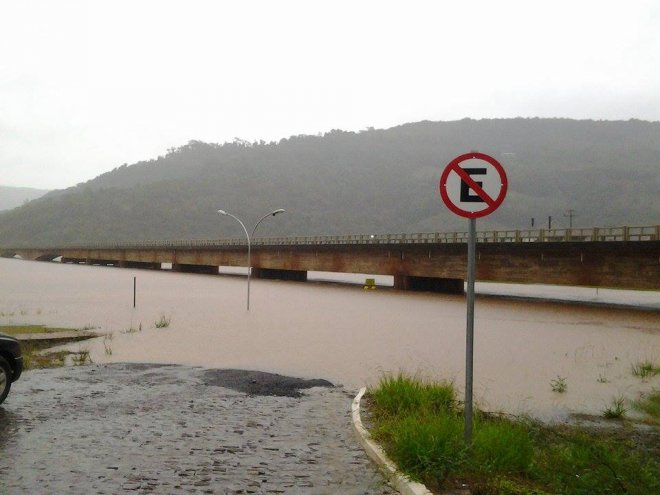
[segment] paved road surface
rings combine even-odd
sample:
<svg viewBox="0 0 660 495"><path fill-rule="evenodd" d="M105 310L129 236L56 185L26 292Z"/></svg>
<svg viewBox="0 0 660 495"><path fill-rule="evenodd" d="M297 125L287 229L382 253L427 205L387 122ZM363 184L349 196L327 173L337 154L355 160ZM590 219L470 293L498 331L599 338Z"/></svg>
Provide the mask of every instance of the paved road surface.
<svg viewBox="0 0 660 495"><path fill-rule="evenodd" d="M0 494L86 494L139 493L170 494L191 493L238 494L394 494L359 446L350 425L351 393L322 381L307 382L265 373L215 370L188 367L129 364L114 364L28 371L14 386L7 401L0 408Z"/></svg>

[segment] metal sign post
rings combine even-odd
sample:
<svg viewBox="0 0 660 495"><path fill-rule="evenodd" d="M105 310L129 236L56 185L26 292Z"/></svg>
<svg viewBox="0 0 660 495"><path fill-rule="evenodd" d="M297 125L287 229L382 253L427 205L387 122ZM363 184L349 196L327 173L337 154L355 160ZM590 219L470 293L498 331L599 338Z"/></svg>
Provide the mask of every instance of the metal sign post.
<svg viewBox="0 0 660 495"><path fill-rule="evenodd" d="M472 440L473 412L473 361L474 339L474 288L476 276L476 218L485 216L496 210L502 203L506 194L508 184L506 174L497 160L483 153L473 152L456 157L445 168L441 176L439 187L442 200L451 211L458 215L469 219L467 263L467 312L466 335L466 373L464 411L465 422L464 433L465 442L468 446ZM479 177L479 182L473 176Z"/></svg>
<svg viewBox="0 0 660 495"><path fill-rule="evenodd" d="M466 375L465 390L464 413L465 419L464 436L466 444L471 443L472 434L473 398L473 358L474 336L474 292L476 269L476 219L470 217L469 222L468 253L467 262L467 313L466 336Z"/></svg>

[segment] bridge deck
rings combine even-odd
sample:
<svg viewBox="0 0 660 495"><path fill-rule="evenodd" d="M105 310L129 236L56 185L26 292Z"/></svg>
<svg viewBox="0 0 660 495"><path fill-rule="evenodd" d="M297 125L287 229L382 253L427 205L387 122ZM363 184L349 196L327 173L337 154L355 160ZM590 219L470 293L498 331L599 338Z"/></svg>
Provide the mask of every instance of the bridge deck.
<svg viewBox="0 0 660 495"><path fill-rule="evenodd" d="M606 228L493 231L478 233L477 256L477 280L519 283L531 283L660 290L660 226ZM463 232L441 233L289 237L253 239L250 264L255 277L305 280L307 271L319 271L392 275L397 288L462 292L466 269L467 234ZM175 271L217 274L219 266L247 266L247 239L210 240L150 241L134 243L99 243L74 246L0 248L0 255L7 257L20 256L25 259L48 261L61 257L63 262L141 268L160 269L163 263L171 263Z"/></svg>

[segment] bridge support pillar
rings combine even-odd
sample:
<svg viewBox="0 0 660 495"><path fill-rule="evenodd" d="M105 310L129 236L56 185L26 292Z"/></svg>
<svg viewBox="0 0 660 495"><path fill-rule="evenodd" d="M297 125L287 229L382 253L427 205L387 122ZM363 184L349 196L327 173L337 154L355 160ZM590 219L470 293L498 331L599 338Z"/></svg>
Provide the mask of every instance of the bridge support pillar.
<svg viewBox="0 0 660 495"><path fill-rule="evenodd" d="M128 261L119 261L119 267L124 268L150 269L155 270L161 270L161 263L157 262L150 262Z"/></svg>
<svg viewBox="0 0 660 495"><path fill-rule="evenodd" d="M87 260L84 259L67 257L62 257L61 259L61 263L67 263L78 264L83 263Z"/></svg>
<svg viewBox="0 0 660 495"><path fill-rule="evenodd" d="M307 281L307 271L274 269L260 268L256 268L252 267L252 278L285 280L292 281Z"/></svg>
<svg viewBox="0 0 660 495"><path fill-rule="evenodd" d="M54 260L57 256L57 254L45 254L35 258L36 261L44 261L49 262Z"/></svg>
<svg viewBox="0 0 660 495"><path fill-rule="evenodd" d="M179 272L187 273L206 274L212 274L217 275L219 272L219 267L214 265L200 265L186 264L174 263L172 266L172 271Z"/></svg>
<svg viewBox="0 0 660 495"><path fill-rule="evenodd" d="M119 262L117 260L97 259L85 259L85 264L89 265L110 266L119 266Z"/></svg>
<svg viewBox="0 0 660 495"><path fill-rule="evenodd" d="M394 288L401 290L421 291L454 294L464 294L464 279L445 278L427 277L411 276L399 274L394 276Z"/></svg>

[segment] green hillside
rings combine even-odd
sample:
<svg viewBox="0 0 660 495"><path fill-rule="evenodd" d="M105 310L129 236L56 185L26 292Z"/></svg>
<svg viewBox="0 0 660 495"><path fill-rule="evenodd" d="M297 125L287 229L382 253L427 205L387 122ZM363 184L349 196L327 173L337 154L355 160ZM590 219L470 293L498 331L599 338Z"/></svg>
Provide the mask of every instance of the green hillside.
<svg viewBox="0 0 660 495"><path fill-rule="evenodd" d="M509 174L509 196L497 213L478 221L478 229L529 228L533 216L542 227L552 215L554 227L568 226L567 209L575 210L574 226L644 225L660 223L660 123L639 121L579 121L564 119L522 119L464 120L451 122L417 122L383 130L370 129L360 132L333 131L321 136L295 136L276 143L249 143L238 141L221 145L193 141L156 159L120 167L70 189L53 192L22 207L0 214L0 245L12 244L161 239L212 239L243 236L237 223L216 213L220 207L237 215L249 226L273 208L286 208L288 213L262 223L258 235L301 235L466 230L466 221L451 214L440 201L437 184L443 167L455 156L474 149L497 157Z"/></svg>

